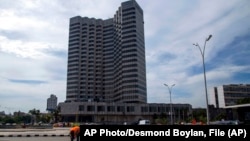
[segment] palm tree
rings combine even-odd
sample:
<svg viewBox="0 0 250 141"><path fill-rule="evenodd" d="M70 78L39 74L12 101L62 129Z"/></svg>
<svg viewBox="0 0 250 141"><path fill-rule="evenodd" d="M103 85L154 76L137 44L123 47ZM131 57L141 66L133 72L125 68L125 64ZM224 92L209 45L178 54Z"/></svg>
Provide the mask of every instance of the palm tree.
<svg viewBox="0 0 250 141"><path fill-rule="evenodd" d="M38 110L34 108L35 109L29 110L29 113L35 117L34 121L33 119L33 125L35 121L36 124L37 120L39 120L40 114L40 110Z"/></svg>
<svg viewBox="0 0 250 141"><path fill-rule="evenodd" d="M59 120L60 116L60 107L57 108L51 112L53 117L54 117L54 121L56 124Z"/></svg>

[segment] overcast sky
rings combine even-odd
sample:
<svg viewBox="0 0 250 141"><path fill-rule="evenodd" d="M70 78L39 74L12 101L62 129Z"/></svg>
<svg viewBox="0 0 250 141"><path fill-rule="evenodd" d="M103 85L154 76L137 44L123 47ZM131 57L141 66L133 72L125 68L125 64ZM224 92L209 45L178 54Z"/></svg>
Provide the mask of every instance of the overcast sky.
<svg viewBox="0 0 250 141"><path fill-rule="evenodd" d="M197 47L192 44L197 43L203 48L205 40L211 33L212 37L206 44L205 56L207 83L209 91L214 87L226 84L250 84L250 0L244 0L136 0L144 12L145 42L147 81L147 93L148 103L170 103L170 95L168 89L164 84L170 85L175 84L171 91L173 103L189 103L195 108L206 106L202 61L201 53ZM58 98L58 102L64 102L66 98L67 52L68 48L69 18L76 16L101 18L102 19L112 18L118 8L124 0L15 0L0 0L0 111L10 112L19 111L27 112L34 108L38 109L42 112L46 112L46 103L51 94L55 94Z"/></svg>

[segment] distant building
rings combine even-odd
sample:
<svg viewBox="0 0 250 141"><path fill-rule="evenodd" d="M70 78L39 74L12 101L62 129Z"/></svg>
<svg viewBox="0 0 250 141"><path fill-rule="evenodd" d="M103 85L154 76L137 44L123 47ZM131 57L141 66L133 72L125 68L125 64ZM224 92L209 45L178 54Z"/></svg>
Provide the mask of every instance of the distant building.
<svg viewBox="0 0 250 141"><path fill-rule="evenodd" d="M19 112L14 112L13 115L16 116L23 116L27 115L27 113L18 111Z"/></svg>
<svg viewBox="0 0 250 141"><path fill-rule="evenodd" d="M57 106L57 99L56 95L52 94L51 93L50 98L47 99L47 109L46 110L51 112L55 110L56 110Z"/></svg>
<svg viewBox="0 0 250 141"><path fill-rule="evenodd" d="M246 98L250 98L250 84L228 84L230 85L225 85L214 87L214 88L210 90L209 99L209 103L210 105L214 105L215 108L225 108L228 106L230 106L237 105L238 101Z"/></svg>
<svg viewBox="0 0 250 141"><path fill-rule="evenodd" d="M5 116L5 112L4 111L0 111L0 117L1 117Z"/></svg>

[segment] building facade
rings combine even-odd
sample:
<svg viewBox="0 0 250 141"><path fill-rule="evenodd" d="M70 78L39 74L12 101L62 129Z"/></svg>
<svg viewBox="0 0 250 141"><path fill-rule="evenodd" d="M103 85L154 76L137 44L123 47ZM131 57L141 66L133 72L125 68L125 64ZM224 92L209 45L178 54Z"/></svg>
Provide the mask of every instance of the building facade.
<svg viewBox="0 0 250 141"><path fill-rule="evenodd" d="M85 102L89 101L108 102L137 103L147 103L146 77L145 54L143 11L142 10L135 0L130 0L132 1L123 2L114 15L114 17L106 20L77 16L70 19L69 32L68 64L67 81L67 91L66 102Z"/></svg>
<svg viewBox="0 0 250 141"><path fill-rule="evenodd" d="M127 122L145 118L151 119L162 114L170 119L170 104L151 104L147 103L146 69L145 58L144 24L143 13L142 9L135 0L130 0L122 3L112 18L108 19L100 19L77 16L70 18L69 31L68 58L67 85L66 98L65 102L59 104L60 113L63 121L70 122L76 121L79 122L106 122L110 121L118 123L123 121ZM191 112L191 105L187 104L173 104L173 109L179 109L179 115L186 118Z"/></svg>
<svg viewBox="0 0 250 141"><path fill-rule="evenodd" d="M47 100L47 109L46 110L51 112L57 109L57 99L56 95L52 94L51 94L49 98Z"/></svg>
<svg viewBox="0 0 250 141"><path fill-rule="evenodd" d="M240 100L248 98L250 98L250 84L230 84L228 85L224 85L216 87L210 90L209 99L209 103L210 105L214 105L214 107L219 108L225 108L228 106L230 106L237 105L239 101Z"/></svg>
<svg viewBox="0 0 250 141"><path fill-rule="evenodd" d="M125 122L130 124L141 119L148 119L153 123L154 119L159 118L166 118L170 123L171 113L171 108L170 104L160 103L146 103L142 104L134 103L117 103L95 102L76 102L72 103L60 103L59 106L61 110L62 116L62 121L67 122L74 122L87 123L91 122L100 123L121 124ZM181 121L185 121L192 116L192 106L189 104L172 104L172 113L173 123L177 123Z"/></svg>

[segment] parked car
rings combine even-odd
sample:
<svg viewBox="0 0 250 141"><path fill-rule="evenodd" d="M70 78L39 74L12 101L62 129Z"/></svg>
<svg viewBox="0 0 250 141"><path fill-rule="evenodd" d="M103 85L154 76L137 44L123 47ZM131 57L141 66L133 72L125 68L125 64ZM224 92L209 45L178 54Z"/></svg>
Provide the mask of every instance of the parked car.
<svg viewBox="0 0 250 141"><path fill-rule="evenodd" d="M138 124L139 125L150 125L151 124L150 120L144 119L145 120L140 120Z"/></svg>

